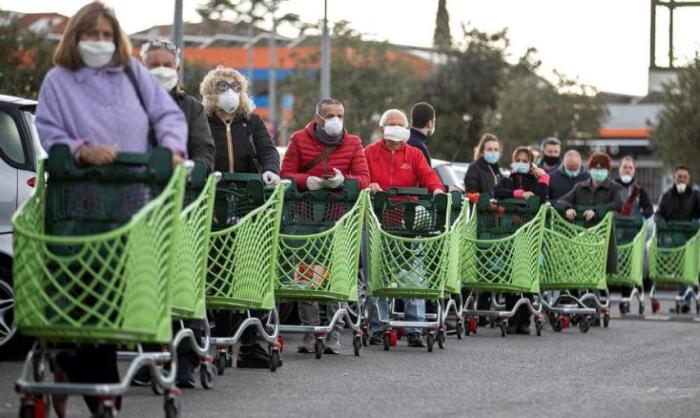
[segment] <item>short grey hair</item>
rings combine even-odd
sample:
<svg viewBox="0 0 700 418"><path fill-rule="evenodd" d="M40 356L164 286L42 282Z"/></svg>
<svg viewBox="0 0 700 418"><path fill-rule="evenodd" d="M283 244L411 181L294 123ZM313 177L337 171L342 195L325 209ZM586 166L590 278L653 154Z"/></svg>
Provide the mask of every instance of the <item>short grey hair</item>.
<svg viewBox="0 0 700 418"><path fill-rule="evenodd" d="M620 159L620 164L621 166L622 162L628 161L635 165L635 160L632 156L628 155L624 156Z"/></svg>
<svg viewBox="0 0 700 418"><path fill-rule="evenodd" d="M316 114L320 116L321 115L322 107L326 105L339 105L344 107L342 103L338 100L333 98L322 98L316 105L315 110Z"/></svg>
<svg viewBox="0 0 700 418"><path fill-rule="evenodd" d="M405 122L405 123L404 127L408 127L409 123L408 124L408 119L406 114L403 110L392 108L394 109L389 109L385 111L382 115L379 120L379 125L380 127L384 127L389 116L396 114L400 115L404 118Z"/></svg>
<svg viewBox="0 0 700 418"><path fill-rule="evenodd" d="M554 137L548 137L543 140L541 144L541 149L543 150L546 146L550 145L554 145L561 146L561 142L558 138Z"/></svg>
<svg viewBox="0 0 700 418"><path fill-rule="evenodd" d="M181 62L181 50L174 44L170 40L164 39L153 39L141 45L140 51L141 61L145 66L147 61L149 52L155 50L164 49L171 53L175 56L176 66L179 67ZM156 46L153 44L169 44L174 46L175 52L161 46Z"/></svg>

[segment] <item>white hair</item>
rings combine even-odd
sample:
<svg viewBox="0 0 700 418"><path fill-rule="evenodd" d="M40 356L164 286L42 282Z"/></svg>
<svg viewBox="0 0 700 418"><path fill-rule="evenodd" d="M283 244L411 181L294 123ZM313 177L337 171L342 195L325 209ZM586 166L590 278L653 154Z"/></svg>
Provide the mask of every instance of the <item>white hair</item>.
<svg viewBox="0 0 700 418"><path fill-rule="evenodd" d="M171 51L166 48L162 47L156 47L152 46L152 42L164 42L173 43L168 40L163 39L159 39L146 42L141 46L140 51L141 61L146 66L149 52L154 50L163 49L170 53L174 55L176 62L176 67L179 67L181 63L181 51L178 47L175 52Z"/></svg>
<svg viewBox="0 0 700 418"><path fill-rule="evenodd" d="M398 114L402 116L405 121L404 127L408 127L408 119L406 113L399 109L387 109L382 115L379 120L379 125L380 127L384 127L389 116L396 114Z"/></svg>

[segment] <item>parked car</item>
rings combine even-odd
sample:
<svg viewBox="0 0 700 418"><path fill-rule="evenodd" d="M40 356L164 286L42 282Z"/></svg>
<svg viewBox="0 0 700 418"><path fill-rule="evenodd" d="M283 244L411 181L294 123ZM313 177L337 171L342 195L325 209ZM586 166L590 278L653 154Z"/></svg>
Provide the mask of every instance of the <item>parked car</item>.
<svg viewBox="0 0 700 418"><path fill-rule="evenodd" d="M462 168L461 163L453 163L443 160L432 158L432 168L433 168L444 185L451 189L456 189L464 191L465 187L464 182L464 174L466 172L466 168L464 169L464 173L461 173Z"/></svg>
<svg viewBox="0 0 700 418"><path fill-rule="evenodd" d="M34 115L37 102L5 95L0 95L0 353L4 354L16 351L21 345L14 324L14 296L12 274L13 242L12 217L17 208L33 191L37 161L47 156L40 144L34 121Z"/></svg>

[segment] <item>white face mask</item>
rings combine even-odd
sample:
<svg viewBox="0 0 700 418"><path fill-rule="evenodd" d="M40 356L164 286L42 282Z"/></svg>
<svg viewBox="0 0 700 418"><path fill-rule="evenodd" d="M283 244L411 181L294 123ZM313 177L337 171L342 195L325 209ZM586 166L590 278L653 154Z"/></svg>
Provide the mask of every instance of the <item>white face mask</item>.
<svg viewBox="0 0 700 418"><path fill-rule="evenodd" d="M623 184L628 184L632 182L633 177L627 174L625 174L620 176L620 180L621 180Z"/></svg>
<svg viewBox="0 0 700 418"><path fill-rule="evenodd" d="M220 108L226 113L230 114L234 113L237 109L240 103L240 97L239 93L234 92L231 88L220 94L218 100Z"/></svg>
<svg viewBox="0 0 700 418"><path fill-rule="evenodd" d="M80 41L78 44L79 53L84 63L89 67L98 69L104 67L111 62L115 51L115 44L110 41Z"/></svg>
<svg viewBox="0 0 700 418"><path fill-rule="evenodd" d="M383 129L383 138L387 140L398 142L403 142L407 141L410 137L410 130L404 127L400 126L384 126Z"/></svg>
<svg viewBox="0 0 700 418"><path fill-rule="evenodd" d="M150 69L150 73L158 79L165 89L166 91L170 91L177 85L178 81L178 75L177 70L167 67L161 66Z"/></svg>
<svg viewBox="0 0 700 418"><path fill-rule="evenodd" d="M686 190L687 186L685 183L676 183L675 185L676 189L679 194L684 194Z"/></svg>
<svg viewBox="0 0 700 418"><path fill-rule="evenodd" d="M336 116L328 119L324 119L325 123L323 129L328 135L332 137L336 137L341 134L343 127L343 120Z"/></svg>

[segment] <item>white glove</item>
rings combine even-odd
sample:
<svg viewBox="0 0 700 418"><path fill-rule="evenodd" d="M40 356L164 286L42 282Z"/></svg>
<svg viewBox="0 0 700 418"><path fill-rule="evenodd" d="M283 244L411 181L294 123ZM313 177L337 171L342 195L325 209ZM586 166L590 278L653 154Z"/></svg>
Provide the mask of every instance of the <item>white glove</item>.
<svg viewBox="0 0 700 418"><path fill-rule="evenodd" d="M323 187L325 181L318 177L314 176L309 176L306 181L306 183L307 189L312 191L319 190Z"/></svg>
<svg viewBox="0 0 700 418"><path fill-rule="evenodd" d="M280 183L281 179L278 175L270 171L265 171L262 175L263 182L264 182L266 186L275 186Z"/></svg>
<svg viewBox="0 0 700 418"><path fill-rule="evenodd" d="M341 171L336 168L334 168L335 176L331 178L325 180L325 187L334 189L339 187L343 184L345 179Z"/></svg>

